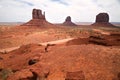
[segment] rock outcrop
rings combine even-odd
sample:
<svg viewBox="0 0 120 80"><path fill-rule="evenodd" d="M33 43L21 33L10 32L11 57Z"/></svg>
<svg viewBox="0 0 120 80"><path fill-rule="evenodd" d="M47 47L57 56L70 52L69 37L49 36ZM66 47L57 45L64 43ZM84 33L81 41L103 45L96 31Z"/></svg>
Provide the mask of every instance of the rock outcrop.
<svg viewBox="0 0 120 80"><path fill-rule="evenodd" d="M108 23L109 21L109 15L106 13L99 13L96 17L96 24L98 22L99 23L104 22Z"/></svg>
<svg viewBox="0 0 120 80"><path fill-rule="evenodd" d="M69 16L64 20L67 22L71 22L71 17Z"/></svg>
<svg viewBox="0 0 120 80"><path fill-rule="evenodd" d="M33 9L32 14L32 19L26 23L21 26L32 26L43 27L47 26L45 27L50 26L53 25L47 21L45 17L45 13L46 12L42 13L42 10L38 9Z"/></svg>
<svg viewBox="0 0 120 80"><path fill-rule="evenodd" d="M66 45L77 45L88 44L92 44L106 46L120 46L120 33L118 32L114 33L116 32L110 33L109 34L106 32L102 33L104 32L99 33L101 32L95 32L94 30L93 34L92 34L87 38L78 38L71 40L66 43Z"/></svg>
<svg viewBox="0 0 120 80"><path fill-rule="evenodd" d="M107 13L99 13L96 17L95 23L91 25L93 26L97 26L100 27L98 26L103 27L113 27L115 26L110 23L109 22L109 14Z"/></svg>
<svg viewBox="0 0 120 80"><path fill-rule="evenodd" d="M44 14L42 14L42 10L38 9L33 9L32 16L33 19L44 19L45 21L45 11Z"/></svg>
<svg viewBox="0 0 120 80"><path fill-rule="evenodd" d="M69 16L65 19L65 23L64 21L63 26L78 26L71 21L71 17Z"/></svg>

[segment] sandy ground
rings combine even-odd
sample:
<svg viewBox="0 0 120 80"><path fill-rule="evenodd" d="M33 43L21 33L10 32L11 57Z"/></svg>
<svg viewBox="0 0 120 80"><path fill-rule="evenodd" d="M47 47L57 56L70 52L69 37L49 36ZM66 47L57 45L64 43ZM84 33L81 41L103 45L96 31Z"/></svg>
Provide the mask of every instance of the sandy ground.
<svg viewBox="0 0 120 80"><path fill-rule="evenodd" d="M37 43L43 45L43 46L47 46L47 44L53 44L58 45L59 44L63 44L69 41L75 39L73 38L67 38L69 39L65 39L53 41L42 43ZM20 48L20 46L15 47L2 49L1 48L0 52L6 52L4 51L9 52L16 49Z"/></svg>
<svg viewBox="0 0 120 80"><path fill-rule="evenodd" d="M15 27L0 27L0 76L0 80L42 80L94 80L120 80L120 29L118 28L106 28L100 27L102 28L92 28L86 27L88 28L74 27L76 28L70 27L68 28L61 26L62 27L52 28L28 27L24 27L19 26ZM47 46L49 44L54 44L56 45L51 45Z"/></svg>

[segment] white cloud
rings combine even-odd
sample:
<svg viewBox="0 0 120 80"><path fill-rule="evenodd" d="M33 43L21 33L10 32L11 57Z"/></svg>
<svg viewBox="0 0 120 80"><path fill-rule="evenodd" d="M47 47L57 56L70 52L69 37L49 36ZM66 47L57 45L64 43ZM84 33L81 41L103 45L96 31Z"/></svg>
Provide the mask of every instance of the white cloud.
<svg viewBox="0 0 120 80"><path fill-rule="evenodd" d="M110 17L110 21L115 21L113 22L120 21L120 9L119 11L120 3L119 4L118 0L20 0L0 0L0 21L27 21L31 19L31 13L33 8L36 8L41 9L46 12L46 17L49 22L63 22L65 20L66 16L70 16L72 17L72 21L76 22L79 21L84 22L86 21L93 22L95 21L95 17L98 13L102 12L106 12L109 13Z"/></svg>
<svg viewBox="0 0 120 80"><path fill-rule="evenodd" d="M2 5L0 5L0 8L2 8Z"/></svg>

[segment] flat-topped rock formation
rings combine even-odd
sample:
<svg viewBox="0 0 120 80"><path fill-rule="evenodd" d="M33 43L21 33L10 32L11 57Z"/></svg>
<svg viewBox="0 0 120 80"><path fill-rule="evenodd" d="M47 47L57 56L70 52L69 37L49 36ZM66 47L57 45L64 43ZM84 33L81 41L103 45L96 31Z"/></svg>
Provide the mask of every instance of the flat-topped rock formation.
<svg viewBox="0 0 120 80"><path fill-rule="evenodd" d="M98 22L99 23L104 22L108 23L109 21L109 15L106 13L99 13L96 17L96 24Z"/></svg>
<svg viewBox="0 0 120 80"><path fill-rule="evenodd" d="M109 14L107 13L99 13L96 17L95 23L91 25L95 26L108 27L114 27L114 25L112 25L109 21Z"/></svg>
<svg viewBox="0 0 120 80"><path fill-rule="evenodd" d="M71 21L71 17L69 16L64 20L66 21L62 24L65 26L78 26Z"/></svg>
<svg viewBox="0 0 120 80"><path fill-rule="evenodd" d="M45 11L42 15L42 10L38 9L33 9L32 14L32 19L26 23L21 26L36 26L41 27L39 26L44 27L46 25L52 24L47 21L46 20L45 15Z"/></svg>

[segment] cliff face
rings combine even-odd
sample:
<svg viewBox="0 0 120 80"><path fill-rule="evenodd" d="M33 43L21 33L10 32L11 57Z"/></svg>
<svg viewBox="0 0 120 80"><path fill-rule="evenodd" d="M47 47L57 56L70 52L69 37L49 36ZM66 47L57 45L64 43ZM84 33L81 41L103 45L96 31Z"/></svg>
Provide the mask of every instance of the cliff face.
<svg viewBox="0 0 120 80"><path fill-rule="evenodd" d="M38 9L33 9L32 14L32 19L44 19L45 21L45 11L44 14L42 14L42 10Z"/></svg>
<svg viewBox="0 0 120 80"><path fill-rule="evenodd" d="M64 20L66 21L62 24L65 26L78 26L71 21L71 17L69 16Z"/></svg>
<svg viewBox="0 0 120 80"><path fill-rule="evenodd" d="M71 22L71 17L69 16L64 20L67 22Z"/></svg>
<svg viewBox="0 0 120 80"><path fill-rule="evenodd" d="M96 24L98 22L99 23L104 22L109 23L109 15L106 13L99 13L96 17Z"/></svg>
<svg viewBox="0 0 120 80"><path fill-rule="evenodd" d="M92 24L92 26L101 27L114 27L114 25L109 22L109 14L107 13L98 13L100 14L96 15L96 18L95 23Z"/></svg>

